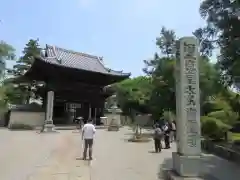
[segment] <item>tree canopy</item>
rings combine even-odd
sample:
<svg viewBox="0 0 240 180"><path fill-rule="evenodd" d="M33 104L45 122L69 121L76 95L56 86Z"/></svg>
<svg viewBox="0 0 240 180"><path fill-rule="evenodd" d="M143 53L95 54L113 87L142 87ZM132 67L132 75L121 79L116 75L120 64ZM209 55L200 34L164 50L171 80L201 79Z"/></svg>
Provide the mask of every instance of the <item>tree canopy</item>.
<svg viewBox="0 0 240 180"><path fill-rule="evenodd" d="M22 76L31 66L34 60L34 57L40 55L41 50L38 39L35 40L31 38L25 46L22 52L23 54L16 62L16 64L14 65L12 70L10 70L12 75L15 77ZM14 83L18 86L14 87L10 85L7 87L12 89L12 92L15 92L15 95L11 94L11 96L8 92L10 98L11 97L14 97L14 101L18 102L23 101L20 103L25 103L25 104L29 103L30 98L33 97L37 97L37 92L38 86L36 82L35 81L29 82L23 84L19 83Z"/></svg>
<svg viewBox="0 0 240 180"><path fill-rule="evenodd" d="M176 107L175 94L175 63L176 61L174 51L175 46L177 38L174 30L170 30L163 27L160 32L160 36L156 38L156 45L160 50L154 54L153 58L148 60L144 60L145 66L143 69L147 77L138 77L124 81L118 85L118 91L121 95L119 99L121 105L131 107L136 109L134 110L139 110L139 106L144 104L146 110L153 115L154 118L159 118L164 111L171 111L175 112ZM214 98L221 92L226 89L220 78L220 71L217 65L210 62L209 58L202 55L199 60L200 76L201 102L202 106L208 100ZM131 104L136 101L138 102L133 105ZM148 89L146 86L148 83ZM128 91L125 91L127 87Z"/></svg>
<svg viewBox="0 0 240 180"><path fill-rule="evenodd" d="M15 49L10 45L3 41L0 41L0 74L1 78L0 76L1 80L5 74L6 68L6 60L13 60L15 57Z"/></svg>
<svg viewBox="0 0 240 180"><path fill-rule="evenodd" d="M6 68L6 60L13 60L15 57L15 49L10 45L3 41L0 41L0 77L2 81L4 81ZM7 94L6 96L7 90L3 85L1 81L0 94L0 107L1 109L6 107L7 99Z"/></svg>
<svg viewBox="0 0 240 180"><path fill-rule="evenodd" d="M207 24L205 27L197 29L194 33L201 41L202 47L200 51L206 55L210 55L215 48L219 48L220 52L218 59L218 64L221 70L223 79L230 84L234 83L236 81L240 81L240 59L239 61L240 50L240 2L237 0L228 1L230 0L203 0L200 6L200 13L202 17L206 20Z"/></svg>

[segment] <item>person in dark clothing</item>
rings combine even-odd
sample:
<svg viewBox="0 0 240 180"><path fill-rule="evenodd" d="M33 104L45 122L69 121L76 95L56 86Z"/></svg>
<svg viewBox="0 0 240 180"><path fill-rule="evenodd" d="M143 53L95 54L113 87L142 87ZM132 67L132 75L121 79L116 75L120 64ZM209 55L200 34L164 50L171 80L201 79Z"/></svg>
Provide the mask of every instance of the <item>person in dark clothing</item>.
<svg viewBox="0 0 240 180"><path fill-rule="evenodd" d="M171 130L170 129L168 121L166 124L165 122L165 125L163 127L164 135L165 149L169 149L170 147L170 134Z"/></svg>
<svg viewBox="0 0 240 180"><path fill-rule="evenodd" d="M160 127L159 124L155 124L154 135L154 139L155 151L156 153L161 152L162 146L161 142L163 134L163 132Z"/></svg>
<svg viewBox="0 0 240 180"><path fill-rule="evenodd" d="M172 125L174 126L172 128L174 141L176 141L176 121L174 120Z"/></svg>

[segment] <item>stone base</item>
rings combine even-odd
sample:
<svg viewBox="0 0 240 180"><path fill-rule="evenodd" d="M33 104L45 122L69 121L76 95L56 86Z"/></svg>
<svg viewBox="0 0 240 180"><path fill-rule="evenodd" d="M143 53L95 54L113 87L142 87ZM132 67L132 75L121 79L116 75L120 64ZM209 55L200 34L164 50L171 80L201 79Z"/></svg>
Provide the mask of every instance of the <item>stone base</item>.
<svg viewBox="0 0 240 180"><path fill-rule="evenodd" d="M119 126L109 126L108 129L108 131L119 131Z"/></svg>
<svg viewBox="0 0 240 180"><path fill-rule="evenodd" d="M201 160L201 156L183 156L177 153L178 152L174 152L172 153L173 161L173 168L176 172L178 174L181 176L186 177L198 177L200 174Z"/></svg>
<svg viewBox="0 0 240 180"><path fill-rule="evenodd" d="M205 180L205 178L197 177L182 177L178 175L175 171L171 170L163 170L163 179L166 180Z"/></svg>
<svg viewBox="0 0 240 180"><path fill-rule="evenodd" d="M53 132L57 132L55 130L55 126L52 124L48 124L44 125L44 128L42 132L50 133Z"/></svg>

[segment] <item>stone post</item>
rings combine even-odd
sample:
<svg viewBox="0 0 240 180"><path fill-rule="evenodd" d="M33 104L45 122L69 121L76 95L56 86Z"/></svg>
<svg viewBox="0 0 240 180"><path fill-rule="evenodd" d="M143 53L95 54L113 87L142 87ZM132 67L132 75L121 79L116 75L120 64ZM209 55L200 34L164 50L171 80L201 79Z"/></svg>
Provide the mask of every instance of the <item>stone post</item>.
<svg viewBox="0 0 240 180"><path fill-rule="evenodd" d="M53 91L49 91L47 94L47 102L46 117L44 124L44 132L53 132L54 130L54 126L52 116L53 118L53 114L54 98L54 93Z"/></svg>
<svg viewBox="0 0 240 180"><path fill-rule="evenodd" d="M199 52L198 41L193 37L182 37L177 43L177 50L176 75L176 109L177 144L177 152L173 152L173 171L177 174L171 173L173 174L168 175L188 178L197 177L199 176L200 167L201 145L200 110L199 89L199 70L198 63ZM173 177L170 178L174 179Z"/></svg>

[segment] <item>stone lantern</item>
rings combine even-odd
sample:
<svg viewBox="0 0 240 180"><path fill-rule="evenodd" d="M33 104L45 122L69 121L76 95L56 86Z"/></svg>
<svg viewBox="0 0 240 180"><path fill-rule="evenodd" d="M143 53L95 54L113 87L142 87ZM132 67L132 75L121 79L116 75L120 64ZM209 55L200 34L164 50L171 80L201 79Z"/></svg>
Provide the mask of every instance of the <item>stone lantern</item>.
<svg viewBox="0 0 240 180"><path fill-rule="evenodd" d="M121 125L121 113L122 113L121 109L118 108L117 103L117 95L114 93L113 95L109 97L109 101L107 107L106 112L108 120L108 131L118 131ZM107 91L112 92L113 92L113 87L111 86L107 86Z"/></svg>

